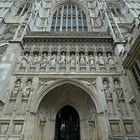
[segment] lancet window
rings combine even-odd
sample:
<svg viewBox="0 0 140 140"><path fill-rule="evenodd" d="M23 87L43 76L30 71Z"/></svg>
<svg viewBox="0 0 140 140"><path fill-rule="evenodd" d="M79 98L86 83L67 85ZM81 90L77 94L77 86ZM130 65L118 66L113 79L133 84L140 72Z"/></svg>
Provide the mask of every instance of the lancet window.
<svg viewBox="0 0 140 140"><path fill-rule="evenodd" d="M87 20L85 13L77 6L75 5L62 5L53 15L51 27L51 31L55 31L70 32L78 32L76 31L82 32L86 32L88 31Z"/></svg>
<svg viewBox="0 0 140 140"><path fill-rule="evenodd" d="M23 5L25 6L20 7L16 14L16 16L24 16L25 14L28 10L31 5L29 3L27 4Z"/></svg>

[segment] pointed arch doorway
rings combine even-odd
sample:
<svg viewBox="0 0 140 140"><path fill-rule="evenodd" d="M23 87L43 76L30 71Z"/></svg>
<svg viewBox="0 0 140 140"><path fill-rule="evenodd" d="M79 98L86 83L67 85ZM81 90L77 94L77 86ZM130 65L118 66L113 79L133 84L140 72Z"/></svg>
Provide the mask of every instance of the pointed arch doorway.
<svg viewBox="0 0 140 140"><path fill-rule="evenodd" d="M79 116L77 111L72 107L68 105L64 107L57 113L55 127L55 140L80 140L80 129Z"/></svg>

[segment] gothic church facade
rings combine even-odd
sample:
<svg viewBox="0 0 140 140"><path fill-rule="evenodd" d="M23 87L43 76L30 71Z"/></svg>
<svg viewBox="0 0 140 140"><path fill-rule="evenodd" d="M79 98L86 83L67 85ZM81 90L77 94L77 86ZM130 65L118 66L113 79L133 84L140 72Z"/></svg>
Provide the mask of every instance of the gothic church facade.
<svg viewBox="0 0 140 140"><path fill-rule="evenodd" d="M140 0L0 0L0 140L140 140Z"/></svg>

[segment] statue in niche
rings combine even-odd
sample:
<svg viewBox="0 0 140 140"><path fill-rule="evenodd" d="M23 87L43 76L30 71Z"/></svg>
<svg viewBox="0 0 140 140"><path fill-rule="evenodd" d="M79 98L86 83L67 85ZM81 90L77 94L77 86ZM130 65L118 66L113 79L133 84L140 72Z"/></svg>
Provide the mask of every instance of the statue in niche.
<svg viewBox="0 0 140 140"><path fill-rule="evenodd" d="M79 59L80 65L85 65L85 58L84 54L81 54L80 57L80 61Z"/></svg>
<svg viewBox="0 0 140 140"><path fill-rule="evenodd" d="M21 67L26 67L29 61L29 54L27 52L23 57L21 61Z"/></svg>
<svg viewBox="0 0 140 140"><path fill-rule="evenodd" d="M52 67L56 66L57 58L55 53L51 56L50 60L50 64Z"/></svg>
<svg viewBox="0 0 140 140"><path fill-rule="evenodd" d="M38 61L38 56L39 55L35 54L32 59L31 64L32 67L36 67L37 63L38 65L39 59Z"/></svg>
<svg viewBox="0 0 140 140"><path fill-rule="evenodd" d="M107 55L108 62L110 66L114 66L115 64L115 63L112 56L111 55L110 51Z"/></svg>
<svg viewBox="0 0 140 140"><path fill-rule="evenodd" d="M111 95L109 84L107 80L104 80L103 83L104 90L106 98L112 98L112 93Z"/></svg>
<svg viewBox="0 0 140 140"><path fill-rule="evenodd" d="M20 38L22 35L23 31L25 27L26 26L22 24L20 27L19 31L18 29L17 37Z"/></svg>
<svg viewBox="0 0 140 140"><path fill-rule="evenodd" d="M98 54L98 58L97 62L99 65L100 66L104 66L105 64L104 58L103 57L101 53Z"/></svg>
<svg viewBox="0 0 140 140"><path fill-rule="evenodd" d="M76 54L72 53L70 59L70 65L72 66L76 66L76 60L75 55Z"/></svg>
<svg viewBox="0 0 140 140"><path fill-rule="evenodd" d="M11 98L16 98L18 94L21 89L21 82L19 78L15 83L15 85L12 93Z"/></svg>
<svg viewBox="0 0 140 140"><path fill-rule="evenodd" d="M46 68L47 62L48 58L47 60L47 54L45 52L42 57L40 67L45 68Z"/></svg>
<svg viewBox="0 0 140 140"><path fill-rule="evenodd" d="M92 54L90 54L89 57L89 65L92 66L94 65L94 59Z"/></svg>
<svg viewBox="0 0 140 140"><path fill-rule="evenodd" d="M115 80L114 83L115 90L118 98L123 98L123 92L121 86L120 88L120 84L118 80Z"/></svg>
<svg viewBox="0 0 140 140"><path fill-rule="evenodd" d="M23 93L22 97L24 98L28 98L32 91L33 90L32 85L32 81L29 79L27 82L25 87Z"/></svg>
<svg viewBox="0 0 140 140"><path fill-rule="evenodd" d="M60 60L60 64L63 65L67 64L66 63L66 57L65 53L62 53Z"/></svg>

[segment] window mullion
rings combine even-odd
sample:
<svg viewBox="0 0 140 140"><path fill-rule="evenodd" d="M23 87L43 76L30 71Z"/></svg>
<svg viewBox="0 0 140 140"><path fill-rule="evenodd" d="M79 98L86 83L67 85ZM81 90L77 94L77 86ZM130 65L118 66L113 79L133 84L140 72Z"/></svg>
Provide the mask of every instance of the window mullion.
<svg viewBox="0 0 140 140"><path fill-rule="evenodd" d="M75 6L76 10L76 25L77 31L79 31L78 18L78 13L77 6Z"/></svg>
<svg viewBox="0 0 140 140"><path fill-rule="evenodd" d="M60 10L57 10L56 17L55 27L55 31L57 31L57 27L58 17L58 11Z"/></svg>
<svg viewBox="0 0 140 140"><path fill-rule="evenodd" d="M64 15L64 5L60 8L62 9L61 14L61 18L60 27L60 31L62 31L63 22L64 18L63 19Z"/></svg>
<svg viewBox="0 0 140 140"><path fill-rule="evenodd" d="M21 15L23 14L25 9L27 5L28 4L25 4L19 16L23 16Z"/></svg>
<svg viewBox="0 0 140 140"><path fill-rule="evenodd" d="M81 10L81 17L82 27L82 31L84 31L84 27L83 18L83 12Z"/></svg>
<svg viewBox="0 0 140 140"><path fill-rule="evenodd" d="M68 5L65 7L67 7L66 12L66 32L68 28Z"/></svg>

